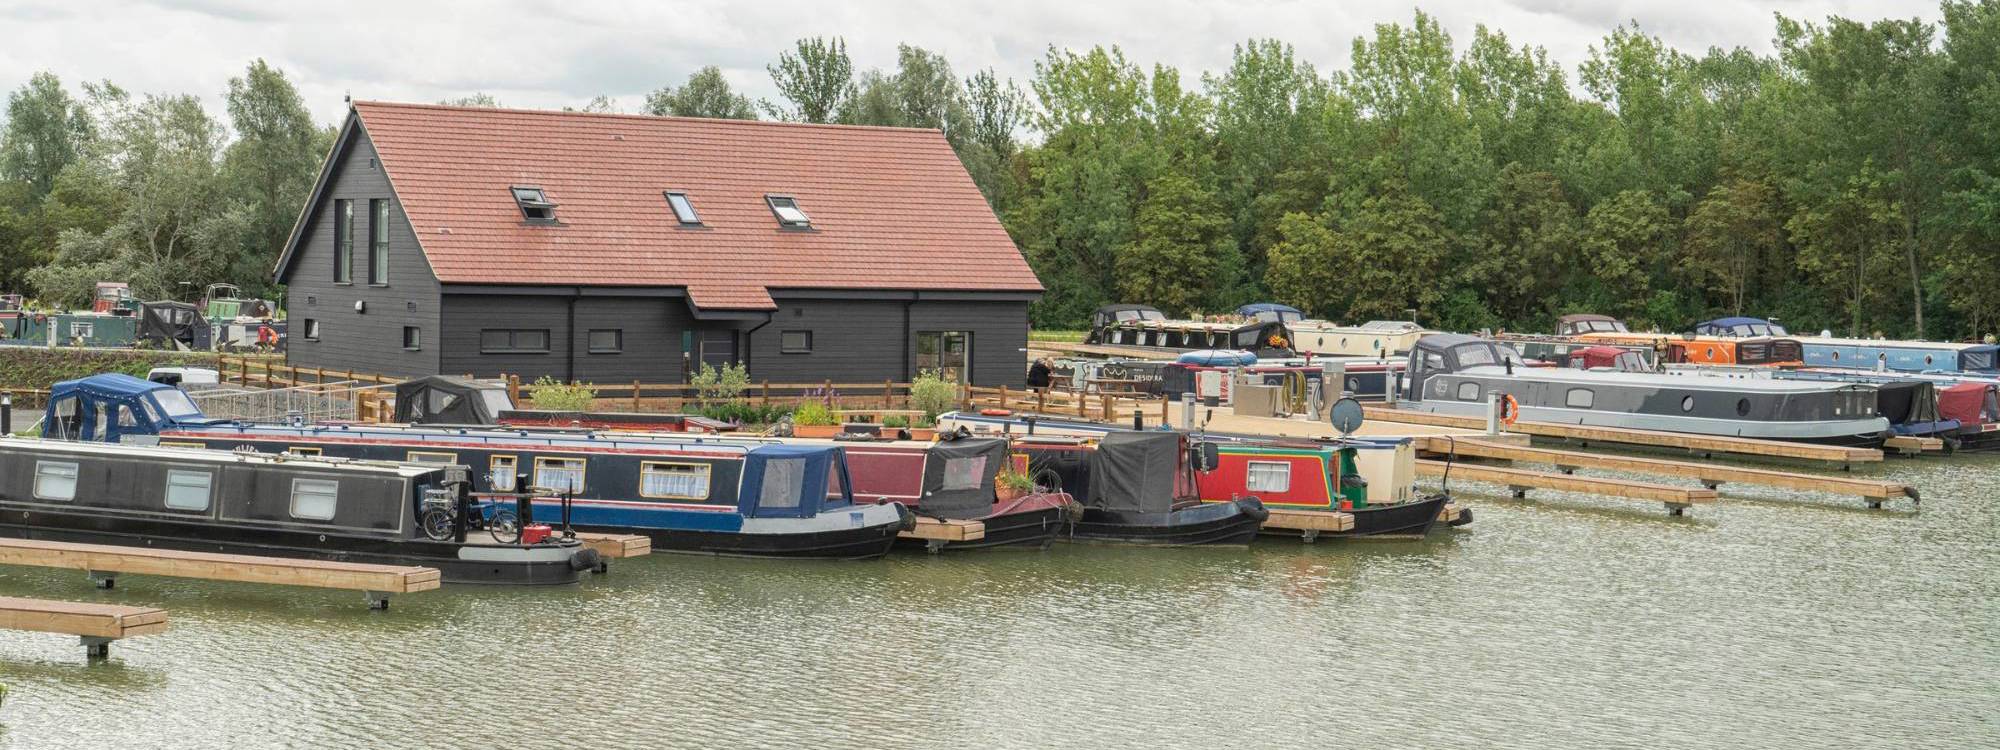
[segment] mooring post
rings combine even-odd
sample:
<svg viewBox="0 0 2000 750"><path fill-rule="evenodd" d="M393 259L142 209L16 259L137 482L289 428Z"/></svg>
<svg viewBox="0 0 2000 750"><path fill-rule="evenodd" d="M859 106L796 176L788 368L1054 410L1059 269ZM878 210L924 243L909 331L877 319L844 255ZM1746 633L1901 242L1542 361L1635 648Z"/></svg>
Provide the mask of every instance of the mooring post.
<svg viewBox="0 0 2000 750"><path fill-rule="evenodd" d="M110 643L115 639L99 636L80 636L80 643L85 647L87 660L99 660L108 658Z"/></svg>
<svg viewBox="0 0 2000 750"><path fill-rule="evenodd" d="M115 588L115 573L102 571L91 570L86 572L88 577L96 588L107 590Z"/></svg>
<svg viewBox="0 0 2000 750"><path fill-rule="evenodd" d="M364 591L369 610L382 611L389 609L389 600L390 594L386 592L374 591Z"/></svg>
<svg viewBox="0 0 2000 750"><path fill-rule="evenodd" d="M12 430L12 392L0 393L0 435L12 435Z"/></svg>

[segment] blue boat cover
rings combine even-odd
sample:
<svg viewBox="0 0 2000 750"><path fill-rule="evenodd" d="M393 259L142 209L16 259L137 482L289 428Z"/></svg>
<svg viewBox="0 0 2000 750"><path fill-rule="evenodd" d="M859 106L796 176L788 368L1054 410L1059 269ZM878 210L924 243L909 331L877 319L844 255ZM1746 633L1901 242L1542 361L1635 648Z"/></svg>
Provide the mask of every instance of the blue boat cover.
<svg viewBox="0 0 2000 750"><path fill-rule="evenodd" d="M1764 319L1737 316L1714 319L1697 324L1695 328L1695 334L1706 335L1737 336L1744 334L1734 329L1740 326L1760 326L1764 328L1754 335L1786 335L1782 328Z"/></svg>
<svg viewBox="0 0 2000 750"><path fill-rule="evenodd" d="M1291 306L1274 303L1254 303L1241 306L1235 311L1237 315L1255 318L1261 320L1285 323L1295 322L1304 318L1303 312Z"/></svg>
<svg viewBox="0 0 2000 750"><path fill-rule="evenodd" d="M826 510L852 505L852 494L844 448L801 445L761 445L750 450L745 456L738 511L745 517L781 517L810 518Z"/></svg>
<svg viewBox="0 0 2000 750"><path fill-rule="evenodd" d="M1179 363L1210 367L1231 367L1248 366L1256 363L1259 359L1254 353L1244 350L1199 350L1180 354L1175 361Z"/></svg>
<svg viewBox="0 0 2000 750"><path fill-rule="evenodd" d="M44 435L51 438L117 442L125 435L152 435L171 425L190 424L211 424L217 421L205 417L185 394L174 387L118 373L105 373L53 384L45 412Z"/></svg>

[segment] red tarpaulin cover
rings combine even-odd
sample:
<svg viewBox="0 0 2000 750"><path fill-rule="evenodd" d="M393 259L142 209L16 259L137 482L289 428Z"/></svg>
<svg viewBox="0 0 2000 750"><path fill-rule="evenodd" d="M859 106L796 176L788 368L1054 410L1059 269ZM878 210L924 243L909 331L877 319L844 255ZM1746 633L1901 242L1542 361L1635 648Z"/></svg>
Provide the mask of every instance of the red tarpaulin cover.
<svg viewBox="0 0 2000 750"><path fill-rule="evenodd" d="M1963 383L1937 390L1938 409L1942 419L1954 419L1967 426L1982 424L1981 410L1988 390L1994 386L1978 383Z"/></svg>

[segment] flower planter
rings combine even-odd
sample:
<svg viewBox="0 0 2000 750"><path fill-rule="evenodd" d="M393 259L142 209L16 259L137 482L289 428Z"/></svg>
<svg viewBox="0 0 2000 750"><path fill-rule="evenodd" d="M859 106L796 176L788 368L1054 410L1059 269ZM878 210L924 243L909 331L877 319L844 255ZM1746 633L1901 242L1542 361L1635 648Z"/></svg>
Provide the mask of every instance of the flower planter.
<svg viewBox="0 0 2000 750"><path fill-rule="evenodd" d="M1015 489L1003 486L996 486L996 497L999 502L1010 502L1030 493L1024 490Z"/></svg>
<svg viewBox="0 0 2000 750"><path fill-rule="evenodd" d="M793 429L793 437L808 438L834 438L842 431L842 425L810 425L794 424Z"/></svg>
<svg viewBox="0 0 2000 750"><path fill-rule="evenodd" d="M936 440L937 430L933 427L913 427L906 429L910 439L914 440L928 442Z"/></svg>

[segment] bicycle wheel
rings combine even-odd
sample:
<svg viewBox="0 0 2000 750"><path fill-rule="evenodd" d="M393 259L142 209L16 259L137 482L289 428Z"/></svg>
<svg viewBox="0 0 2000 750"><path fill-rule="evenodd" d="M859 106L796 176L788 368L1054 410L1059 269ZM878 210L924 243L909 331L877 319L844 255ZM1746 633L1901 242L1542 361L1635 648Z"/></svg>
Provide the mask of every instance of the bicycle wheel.
<svg viewBox="0 0 2000 750"><path fill-rule="evenodd" d="M437 541L447 541L453 537L453 514L447 510L435 508L424 512L420 520L420 527L427 538Z"/></svg>
<svg viewBox="0 0 2000 750"><path fill-rule="evenodd" d="M512 544L518 542L521 537L521 528L518 515L514 510L502 508L496 511L487 521L487 529L492 537L498 542L504 544Z"/></svg>

